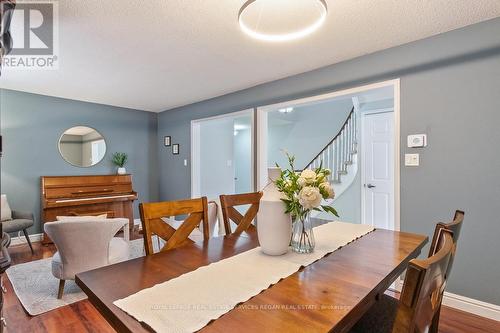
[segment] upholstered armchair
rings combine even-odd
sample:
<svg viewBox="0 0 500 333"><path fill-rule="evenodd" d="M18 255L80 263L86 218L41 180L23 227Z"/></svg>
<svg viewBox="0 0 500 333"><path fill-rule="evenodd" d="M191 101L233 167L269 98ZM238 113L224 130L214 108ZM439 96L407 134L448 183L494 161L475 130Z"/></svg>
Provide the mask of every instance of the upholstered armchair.
<svg viewBox="0 0 500 333"><path fill-rule="evenodd" d="M61 299L64 291L65 280L74 280L77 273L83 272L129 259L129 246L128 242L129 236L128 219L120 218L113 219L75 220L44 223L44 227L45 231L54 243L58 250L52 258L52 274L60 280L59 284L58 299ZM124 233L124 238L114 237L121 228Z"/></svg>
<svg viewBox="0 0 500 333"><path fill-rule="evenodd" d="M32 253L34 253L32 245L29 236L26 229L34 225L34 215L30 212L23 212L12 210L12 219L7 220L0 222L2 223L3 231L7 233L11 233L16 232L23 231L25 237L30 248Z"/></svg>

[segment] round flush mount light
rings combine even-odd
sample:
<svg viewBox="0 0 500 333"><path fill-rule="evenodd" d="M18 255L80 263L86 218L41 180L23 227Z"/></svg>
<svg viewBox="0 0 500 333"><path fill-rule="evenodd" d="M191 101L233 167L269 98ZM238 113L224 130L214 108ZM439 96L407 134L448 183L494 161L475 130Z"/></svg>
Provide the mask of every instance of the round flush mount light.
<svg viewBox="0 0 500 333"><path fill-rule="evenodd" d="M310 34L317 30L325 22L328 10L327 5L325 0L247 0L241 8L238 15L238 19L240 27L245 33L254 38L265 41L276 42L283 42L301 38Z"/></svg>
<svg viewBox="0 0 500 333"><path fill-rule="evenodd" d="M281 113L287 114L293 112L294 110L294 108L292 107L285 107L287 108L282 108L278 110Z"/></svg>

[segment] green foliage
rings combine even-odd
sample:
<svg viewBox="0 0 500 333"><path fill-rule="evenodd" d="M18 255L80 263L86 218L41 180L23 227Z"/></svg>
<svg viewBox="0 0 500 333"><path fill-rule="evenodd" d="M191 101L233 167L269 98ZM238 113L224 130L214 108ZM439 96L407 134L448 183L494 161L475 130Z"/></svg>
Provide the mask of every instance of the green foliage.
<svg viewBox="0 0 500 333"><path fill-rule="evenodd" d="M126 163L128 159L128 155L126 153L120 152L115 152L112 156L112 163L119 167L123 167Z"/></svg>
<svg viewBox="0 0 500 333"><path fill-rule="evenodd" d="M312 210L330 213L338 217L338 213L333 207L319 204L317 207L309 207L305 208L300 202L301 192L305 187L317 189L323 199L333 198L333 189L328 179L331 171L322 167L322 163L316 170L306 170L301 173L296 172L294 167L295 157L286 153L289 165L287 169L281 171L280 177L274 181L277 188L283 195L282 201L286 204L286 213L290 213L293 218L302 218ZM281 167L276 163L277 168Z"/></svg>

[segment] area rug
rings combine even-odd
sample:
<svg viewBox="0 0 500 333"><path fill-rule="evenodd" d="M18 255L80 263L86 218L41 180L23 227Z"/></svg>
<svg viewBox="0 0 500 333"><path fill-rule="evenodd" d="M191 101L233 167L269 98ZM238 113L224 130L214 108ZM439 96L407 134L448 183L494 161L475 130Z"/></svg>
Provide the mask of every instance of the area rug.
<svg viewBox="0 0 500 333"><path fill-rule="evenodd" d="M87 298L86 294L77 286L75 282L70 280L66 281L62 299L57 299L58 285L58 280L52 275L51 268L51 258L48 258L12 266L6 272L9 279L18 298L25 309L30 315L34 316L83 300ZM133 259L144 255L143 239L138 239L130 242L130 258Z"/></svg>

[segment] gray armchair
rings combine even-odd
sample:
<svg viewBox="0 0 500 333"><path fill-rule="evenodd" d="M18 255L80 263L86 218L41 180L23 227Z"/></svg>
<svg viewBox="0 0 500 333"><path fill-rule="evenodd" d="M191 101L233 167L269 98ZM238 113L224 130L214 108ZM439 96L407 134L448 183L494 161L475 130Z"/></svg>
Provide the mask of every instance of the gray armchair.
<svg viewBox="0 0 500 333"><path fill-rule="evenodd" d="M52 258L52 274L59 279L59 286L58 299L62 298L64 288L65 280L74 280L76 274L129 259L129 220L124 218L117 218L113 219L102 219L90 220L50 222L44 224L45 231L56 245L58 252L56 252ZM124 232L124 238L113 237L121 228Z"/></svg>
<svg viewBox="0 0 500 333"><path fill-rule="evenodd" d="M9 233L18 232L22 230L29 246L31 250L32 254L34 253L32 245L27 232L27 228L28 228L34 225L34 217L32 213L28 212L23 212L12 210L12 219L1 222L4 232Z"/></svg>

